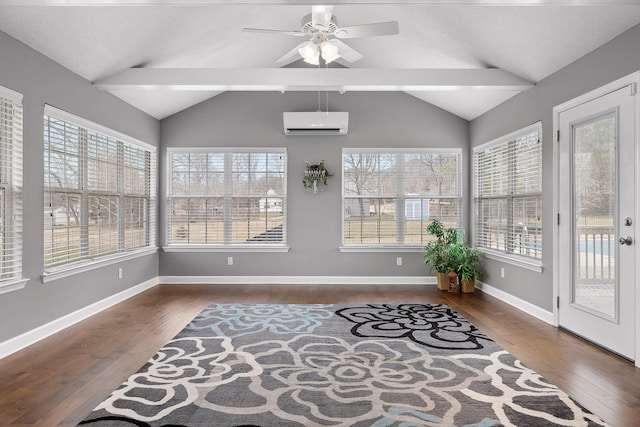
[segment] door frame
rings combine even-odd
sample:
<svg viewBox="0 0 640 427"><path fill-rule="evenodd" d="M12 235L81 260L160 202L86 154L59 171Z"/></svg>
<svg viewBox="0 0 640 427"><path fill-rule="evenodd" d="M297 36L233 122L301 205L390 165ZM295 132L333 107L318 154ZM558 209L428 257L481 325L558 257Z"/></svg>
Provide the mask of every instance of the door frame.
<svg viewBox="0 0 640 427"><path fill-rule="evenodd" d="M554 216L553 225L553 325L559 328L559 316L558 299L560 290L559 275L560 259L559 248L559 226L558 221L560 201L559 196L559 141L558 137L560 113L625 87L631 85L635 94L634 141L635 153L634 151L635 179L636 191L640 190L640 97L637 93L640 85L640 70L554 107L553 108L553 209ZM635 365L640 368L640 326L638 322L640 315L640 250L635 250L635 302L634 306L635 314ZM636 221L640 221L640 195L635 199L635 211ZM639 239L637 233L633 240Z"/></svg>

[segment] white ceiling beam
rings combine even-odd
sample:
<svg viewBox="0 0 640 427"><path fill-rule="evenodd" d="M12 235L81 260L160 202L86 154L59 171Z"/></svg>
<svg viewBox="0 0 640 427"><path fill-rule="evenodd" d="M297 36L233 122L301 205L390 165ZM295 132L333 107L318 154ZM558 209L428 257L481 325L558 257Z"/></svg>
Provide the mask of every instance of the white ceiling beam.
<svg viewBox="0 0 640 427"><path fill-rule="evenodd" d="M97 87L106 90L131 89L163 89L187 91L314 91L319 90L342 91L436 91L469 89L480 90L498 90L521 91L531 88L533 83L500 69L385 69L307 68L199 69L151 68L131 68L94 82Z"/></svg>
<svg viewBox="0 0 640 427"><path fill-rule="evenodd" d="M0 0L0 6L140 6L203 5L309 5L317 4L319 0L190 0ZM322 4L345 5L357 4L368 5L400 5L405 4L432 5L511 6L596 6L621 5L638 6L638 0L333 0Z"/></svg>

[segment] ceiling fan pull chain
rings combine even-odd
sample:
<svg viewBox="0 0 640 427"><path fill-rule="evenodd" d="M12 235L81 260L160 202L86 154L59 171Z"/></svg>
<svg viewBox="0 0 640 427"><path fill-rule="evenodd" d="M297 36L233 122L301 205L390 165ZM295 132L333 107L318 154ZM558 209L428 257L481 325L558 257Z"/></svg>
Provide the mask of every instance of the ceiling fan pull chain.
<svg viewBox="0 0 640 427"><path fill-rule="evenodd" d="M318 106L317 111L320 112L322 111L321 106L321 91L322 90L318 89ZM319 74L321 71L320 64L318 63L317 68Z"/></svg>
<svg viewBox="0 0 640 427"><path fill-rule="evenodd" d="M326 69L325 78L325 83L326 107L326 111L328 114L329 110L329 84L328 69L329 67L327 62L325 60L325 71Z"/></svg>

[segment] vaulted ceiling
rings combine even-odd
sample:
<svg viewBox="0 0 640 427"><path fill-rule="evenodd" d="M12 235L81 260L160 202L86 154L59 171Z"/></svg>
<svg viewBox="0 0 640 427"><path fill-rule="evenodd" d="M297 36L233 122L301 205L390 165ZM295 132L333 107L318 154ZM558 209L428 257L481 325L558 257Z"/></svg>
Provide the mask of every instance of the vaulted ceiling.
<svg viewBox="0 0 640 427"><path fill-rule="evenodd" d="M157 118L161 119L227 90L285 91L306 90L401 90L468 120L478 116L640 23L640 4L636 1L612 0L557 1L425 0L388 1L380 0L349 0L329 2L340 27L391 20L399 23L399 35L343 40L362 54L363 58L353 63L341 62L346 68L320 69L283 67L273 61L301 42L300 38L283 35L242 32L244 27L300 30L302 17L311 12L312 1L262 0L231 1L217 0L186 0L164 1L140 0L0 0L0 29L114 95Z"/></svg>

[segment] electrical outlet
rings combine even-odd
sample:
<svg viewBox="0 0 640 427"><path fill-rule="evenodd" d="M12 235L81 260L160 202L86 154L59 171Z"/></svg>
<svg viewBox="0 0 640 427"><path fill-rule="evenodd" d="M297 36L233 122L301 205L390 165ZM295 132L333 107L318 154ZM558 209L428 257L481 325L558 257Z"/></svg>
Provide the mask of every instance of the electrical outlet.
<svg viewBox="0 0 640 427"><path fill-rule="evenodd" d="M505 276L505 272L504 267L501 267L501 278L504 278Z"/></svg>
<svg viewBox="0 0 640 427"><path fill-rule="evenodd" d="M122 268L118 268L118 280L123 279L123 270Z"/></svg>
<svg viewBox="0 0 640 427"><path fill-rule="evenodd" d="M232 258L231 256L227 258L227 264L230 266L232 266L234 262L233 260L233 256Z"/></svg>
<svg viewBox="0 0 640 427"><path fill-rule="evenodd" d="M402 266L402 257L397 257L396 260L396 265L398 266Z"/></svg>

